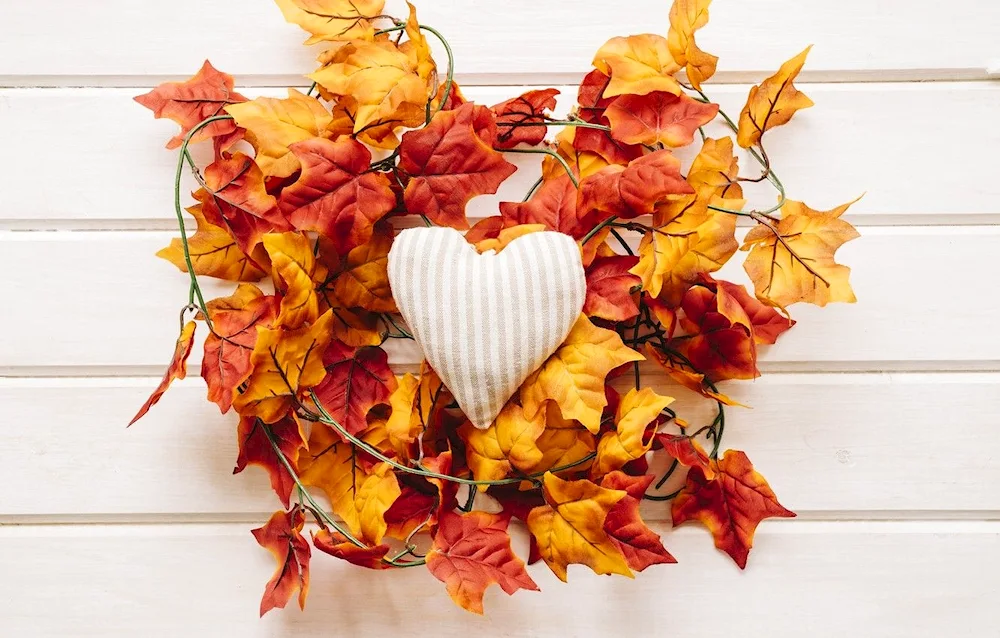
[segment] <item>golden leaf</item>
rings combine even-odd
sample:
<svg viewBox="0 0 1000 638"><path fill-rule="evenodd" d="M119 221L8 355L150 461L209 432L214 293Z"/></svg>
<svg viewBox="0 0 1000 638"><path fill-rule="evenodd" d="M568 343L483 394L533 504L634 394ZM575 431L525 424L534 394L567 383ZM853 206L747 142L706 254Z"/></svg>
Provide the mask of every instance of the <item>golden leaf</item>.
<svg viewBox="0 0 1000 638"><path fill-rule="evenodd" d="M542 459L531 470L532 474L574 464L595 451L596 447L596 440L594 435L576 420L563 419L556 404L549 403L546 412L546 423L545 428L535 443L542 453ZM587 464L582 463L573 467L573 471L581 471L587 469Z"/></svg>
<svg viewBox="0 0 1000 638"><path fill-rule="evenodd" d="M598 445L596 458L591 471L591 477L597 479L614 470L620 469L624 465L641 457L649 450L652 443L652 437L645 437L647 426L655 420L666 406L673 402L673 398L657 394L648 387L640 390L632 389L621 399L615 417L616 429L603 435Z"/></svg>
<svg viewBox="0 0 1000 638"><path fill-rule="evenodd" d="M354 39L373 39L374 29L370 21L383 13L385 0L275 0L287 21L298 25L313 35L304 43L309 45L325 41L334 41Z"/></svg>
<svg viewBox="0 0 1000 638"><path fill-rule="evenodd" d="M702 82L710 78L716 71L718 57L702 51L695 42L694 32L707 24L709 17L708 8L712 0L674 0L669 16L670 24L667 41L669 50L677 64L686 68L688 78L693 86L700 90Z"/></svg>
<svg viewBox="0 0 1000 638"><path fill-rule="evenodd" d="M593 66L612 78L602 96L611 97L625 94L644 95L654 91L662 91L678 95L683 91L673 75L682 68L675 61L668 48L667 39L655 34L642 34L625 37L616 37L609 40L598 50L593 61Z"/></svg>
<svg viewBox="0 0 1000 638"><path fill-rule="evenodd" d="M458 431L467 443L466 455L468 464L476 480L489 481L508 477L513 468L527 473L542 460L543 454L536 442L545 427L545 413L540 411L531 419L526 418L521 407L514 402L509 402L487 429L479 429L468 422Z"/></svg>
<svg viewBox="0 0 1000 638"><path fill-rule="evenodd" d="M758 143L765 132L773 127L782 125L788 122L798 110L813 106L812 100L795 88L793 83L801 70L811 46L793 58L785 62L777 73L767 78L759 85L751 88L747 101L740 115L737 137L738 144L745 149Z"/></svg>
<svg viewBox="0 0 1000 638"><path fill-rule="evenodd" d="M284 293L275 325L291 330L297 329L307 323L312 323L319 316L318 299L314 288L313 275L316 266L312 243L304 234L293 232L278 234L268 234L263 236L263 244L271 260L273 276L276 286Z"/></svg>
<svg viewBox="0 0 1000 638"><path fill-rule="evenodd" d="M732 138L724 137L718 139L708 138L704 140L702 147L692 163L687 178L699 197L708 200L717 197L736 199L743 199L742 187L737 181L739 169L738 161L733 152L734 146Z"/></svg>
<svg viewBox="0 0 1000 638"><path fill-rule="evenodd" d="M265 276L265 271L252 259L243 252L228 230L207 221L203 213L203 204L198 204L186 209L197 221L197 232L188 238L188 248L194 270L197 275L211 276L231 281L258 281ZM170 262L184 272L188 272L180 238L171 239L170 245L158 251L156 255ZM262 258L265 267L267 258ZM255 256L261 251L255 250Z"/></svg>

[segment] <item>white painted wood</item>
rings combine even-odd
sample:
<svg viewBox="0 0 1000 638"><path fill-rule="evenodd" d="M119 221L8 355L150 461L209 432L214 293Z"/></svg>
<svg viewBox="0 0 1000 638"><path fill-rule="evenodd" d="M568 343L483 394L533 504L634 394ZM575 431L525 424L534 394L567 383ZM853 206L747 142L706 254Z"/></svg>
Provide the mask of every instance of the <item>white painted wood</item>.
<svg viewBox="0 0 1000 638"><path fill-rule="evenodd" d="M568 585L558 582L542 564L528 568L543 592L520 592L510 598L494 587L487 592L484 618L461 610L448 599L443 586L421 567L390 573L368 571L320 554L313 557L312 586L305 613L291 608L256 618L260 595L274 568L271 556L253 542L248 525L31 526L0 528L0 561L9 577L0 580L0 630L5 635L38 638L188 637L299 638L303 636L433 635L448 638L475 636L655 636L777 638L815 637L930 638L994 635L1000 616L995 600L1000 588L1000 524L961 522L855 523L782 521L761 526L746 573L712 548L707 532L692 526L666 532L664 541L680 563L652 567L634 579L597 577L583 567L571 566Z"/></svg>
<svg viewBox="0 0 1000 638"><path fill-rule="evenodd" d="M724 384L724 391L753 409L728 409L725 446L745 450L785 504L805 518L853 517L898 518L914 515L995 516L1000 510L1000 464L1000 373L900 374L770 374L755 381ZM203 382L196 378L177 383L142 421L126 431L126 425L157 381L151 378L0 379L0 401L6 415L0 427L0 467L8 480L0 481L0 523L22 521L129 520L164 517L175 520L263 514L278 506L262 470L254 468L232 477L237 447L234 415L223 416L205 398ZM715 407L653 374L645 382L665 394L677 397L676 410L693 423L703 423ZM647 517L662 520L669 510L663 503L649 503Z"/></svg>
<svg viewBox="0 0 1000 638"><path fill-rule="evenodd" d="M165 3L106 0L94 4L72 0L38 0L30 3L6 2L0 6L0 80L9 85L131 85L144 76L187 76L195 72L206 57L247 83L285 85L292 78L313 70L316 52L299 45L307 37L296 26L286 24L272 0L175 0ZM944 6L933 0L819 0L811 2L717 0L712 7L712 20L698 37L703 48L721 57L721 70L735 74L769 72L811 43L815 43L807 73L826 78L904 77L909 79L985 77L985 69L996 57L995 28L1000 22L1000 4L981 0L955 0ZM469 4L460 0L436 0L419 5L421 21L438 28L453 43L460 79L471 83L525 83L572 79L586 71L594 53L608 37L645 32L667 33L669 1L637 0L621 7L597 0L567 4L529 0ZM393 0L387 8L396 15L406 15L401 1Z"/></svg>
<svg viewBox="0 0 1000 638"><path fill-rule="evenodd" d="M852 282L861 302L819 308L800 303L791 310L800 323L761 357L770 366L788 362L805 369L822 371L832 365L850 369L879 370L903 361L916 368L994 366L1000 359L1000 338L987 318L1000 312L995 295L984 294L1000 276L1000 262L995 258L1000 226L971 226L963 227L866 227L864 237L842 247L837 259L853 267ZM165 232L10 233L0 234L0 271L17 275L0 282L4 298L18 301L0 307L0 366L16 375L18 368L81 366L163 366L169 358L178 329L178 313L187 301L187 278L173 266L152 254L173 236ZM395 340L388 345L394 363L418 363L419 355L413 343ZM721 272L721 277L742 282L741 252ZM226 295L232 287L204 278L207 297ZM201 360L197 351L191 361Z"/></svg>
<svg viewBox="0 0 1000 638"><path fill-rule="evenodd" d="M1000 182L994 178L990 150L1000 146L1000 128L983 126L995 113L1000 102L1000 83L934 83L930 84L819 84L805 88L817 106L799 113L791 124L768 133L768 147L775 167L793 198L804 199L817 207L831 207L868 192L848 215L857 223L979 223L996 220L1000 210ZM172 184L177 155L162 148L177 127L172 121L157 121L131 98L145 89L10 89L0 91L0 137L18 160L7 163L2 181L17 188L0 188L0 223L13 228L170 228L174 221ZM540 160L536 156L508 155L520 167L498 196L473 199L469 214L476 216L494 215L500 198L519 200L538 176ZM735 117L743 106L748 85L712 87L708 93ZM530 87L469 87L466 96L487 105L521 93ZM768 184L746 190L752 202L770 206L774 195ZM565 114L576 100L574 86L562 86L558 114ZM61 136L56 153L46 140L55 126L73 133ZM754 177L760 170L752 160L743 159L743 174ZM916 187L914 178L926 175L928 188ZM927 126L946 117L949 126ZM185 192L194 188L194 180L185 180ZM265 94L282 95L282 89L269 89ZM210 161L204 148L198 161ZM709 134L726 134L720 125ZM53 188L53 175L58 175L58 188Z"/></svg>

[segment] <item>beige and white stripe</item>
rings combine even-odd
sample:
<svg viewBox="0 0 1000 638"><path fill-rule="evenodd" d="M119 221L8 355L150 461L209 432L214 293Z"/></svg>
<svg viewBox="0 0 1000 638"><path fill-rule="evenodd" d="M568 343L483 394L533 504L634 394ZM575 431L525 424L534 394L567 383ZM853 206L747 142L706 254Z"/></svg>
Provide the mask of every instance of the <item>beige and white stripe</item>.
<svg viewBox="0 0 1000 638"><path fill-rule="evenodd" d="M492 251L481 254L455 229L434 227L403 230L396 238L388 257L388 279L398 307L429 364L435 369L475 427L487 428L519 385L561 345L582 309L586 292L586 282L578 246L570 236L555 232L537 232L517 238L498 254Z"/></svg>

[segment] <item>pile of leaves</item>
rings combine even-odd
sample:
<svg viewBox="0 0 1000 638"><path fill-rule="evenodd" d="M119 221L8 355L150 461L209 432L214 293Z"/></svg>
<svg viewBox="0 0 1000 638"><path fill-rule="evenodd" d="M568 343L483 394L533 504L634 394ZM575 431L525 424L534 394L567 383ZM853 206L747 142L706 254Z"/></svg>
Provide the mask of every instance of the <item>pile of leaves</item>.
<svg viewBox="0 0 1000 638"><path fill-rule="evenodd" d="M165 83L136 101L182 127L166 146L179 149L176 210L182 236L158 254L190 274L190 290L173 359L160 385L135 417L139 419L184 372L199 321L207 328L201 372L211 402L239 415L237 473L252 464L265 470L282 507L253 535L278 561L261 603L261 613L306 598L313 550L374 570L425 565L460 606L481 614L485 589L495 582L507 593L538 587L513 551L507 525L516 517L530 533L529 562L542 561L563 581L569 564L584 564L597 573L626 575L675 560L640 515L641 500L669 501L674 525L697 520L710 530L717 546L744 568L758 522L767 517L791 517L743 452L720 448L727 406L737 405L716 386L721 381L758 377L758 345L771 344L792 325L787 305L853 300L848 268L833 261L836 249L858 234L841 216L850 204L822 212L788 199L764 149L765 134L813 103L793 86L808 48L752 89L736 121L702 92L718 60L698 47L694 33L707 23L709 0L675 0L666 37L648 34L612 38L598 49L569 116L553 118L557 89L533 90L489 107L466 101L455 79L451 49L438 31L419 23L412 5L407 20L383 16L383 0L276 0L286 18L311 34L306 44L329 43L308 91L250 100L235 91L233 78L206 64L190 81ZM481 250L502 248L516 236L546 228L578 239L587 273L586 307L563 345L526 381L488 430L472 428L432 368L395 375L385 347L390 340L412 338L397 312L385 271L394 228L421 223L468 229L467 238ZM505 154L538 153L542 175L521 201L502 202L498 214L470 225L465 206L475 195L492 194L516 170ZM673 399L642 385L641 371L655 369L717 407L716 418L695 426L669 407ZM741 185L765 180L775 186L779 202L769 209L747 207ZM712 276L740 249L754 291ZM198 229L188 238L180 205L181 176L189 166L199 185L188 210ZM197 276L239 282L231 296L205 301ZM188 148L211 141L215 161L201 169ZM449 58L446 74L440 76L427 37L439 39ZM701 147L685 171L673 150L696 143ZM707 137L703 127L719 119L736 136ZM760 167L741 177L737 146ZM740 216L753 226L740 245L735 232ZM666 494L663 485L687 471L679 489Z"/></svg>

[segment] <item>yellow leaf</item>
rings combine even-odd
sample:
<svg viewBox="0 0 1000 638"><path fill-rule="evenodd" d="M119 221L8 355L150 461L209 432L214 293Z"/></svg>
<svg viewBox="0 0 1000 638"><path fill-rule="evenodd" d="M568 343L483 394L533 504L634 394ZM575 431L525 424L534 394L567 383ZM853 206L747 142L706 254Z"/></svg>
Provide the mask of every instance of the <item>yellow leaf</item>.
<svg viewBox="0 0 1000 638"><path fill-rule="evenodd" d="M259 97L251 101L230 105L225 109L239 125L247 130L247 138L256 150L255 161L266 176L288 177L300 169L299 159L288 149L291 144L323 135L332 122L331 114L316 98L305 95L290 87L287 99Z"/></svg>
<svg viewBox="0 0 1000 638"><path fill-rule="evenodd" d="M369 42L358 40L353 40L336 51L328 64L309 76L330 93L337 96L351 96L357 103L353 132L358 133L372 124L392 122L399 126L415 126L423 124L428 93L427 84L417 73L409 57L390 41Z"/></svg>
<svg viewBox="0 0 1000 638"><path fill-rule="evenodd" d="M831 302L855 302L856 298L849 282L850 268L834 262L834 254L841 245L860 236L856 229L840 217L856 200L825 212L815 211L801 202L787 200L782 209L782 219L770 228L760 224L748 233L740 250L750 251L743 266L755 285L755 292L758 297L780 307L799 302L806 302L821 306Z"/></svg>
<svg viewBox="0 0 1000 638"><path fill-rule="evenodd" d="M412 67L416 69L419 76L431 85L436 85L436 65L432 57L430 48L425 37L419 27L415 6L408 1L409 15L405 25L405 30L408 40L399 47L409 58Z"/></svg>
<svg viewBox="0 0 1000 638"><path fill-rule="evenodd" d="M708 8L712 0L674 0L669 16L670 24L668 35L668 48L677 64L686 68L688 78L693 86L700 90L702 82L710 78L716 71L718 57L702 51L695 42L694 32L707 24L709 17Z"/></svg>
<svg viewBox="0 0 1000 638"><path fill-rule="evenodd" d="M514 402L509 402L487 429L479 429L468 422L458 431L467 443L466 458L475 479L481 481L490 481L508 477L512 470L516 469L527 472L542 460L543 454L536 442L545 427L545 413L541 411L531 419L526 418L521 407Z"/></svg>
<svg viewBox="0 0 1000 638"><path fill-rule="evenodd" d="M595 174L610 163L597 153L590 151L579 151L573 146L577 127L567 127L555 136L556 152L564 159L580 180ZM543 159L542 168L542 175L545 181L553 180L567 173L562 164L552 157L547 156Z"/></svg>
<svg viewBox="0 0 1000 638"><path fill-rule="evenodd" d="M265 271L242 251L228 230L210 223L204 217L201 203L186 209L197 221L197 232L188 238L189 253L196 274L240 282L258 281L265 276ZM180 239L173 239L169 245L156 253L157 256L169 261L182 271L187 273L187 267L183 252L183 246ZM266 255L261 259L266 267ZM255 256L261 251L254 250Z"/></svg>
<svg viewBox="0 0 1000 638"><path fill-rule="evenodd" d="M649 388L638 390L632 389L621 399L615 416L616 430L603 434L597 449L597 456L591 471L591 478L599 479L609 472L619 469L628 463L641 457L649 450L652 443L652 437L645 439L646 427L656 419L664 408L673 402L673 398L659 395Z"/></svg>
<svg viewBox="0 0 1000 638"><path fill-rule="evenodd" d="M314 323L292 330L281 327L270 329L258 328L258 338L251 356L251 370L247 378L244 393L234 395L233 406L242 416L256 416L268 424L277 422L296 405L301 392L318 384L326 375L322 355L331 338L332 311L328 311Z"/></svg>
<svg viewBox="0 0 1000 638"><path fill-rule="evenodd" d="M401 493L397 480L390 465L384 462L376 464L369 471L360 461L356 450L352 444L343 441L332 429L320 424L314 424L309 438L309 453L300 457L300 475L304 484L322 489L326 493L334 513L344 520L353 535L360 536L371 544L379 544L385 535L387 528L385 513Z"/></svg>
<svg viewBox="0 0 1000 638"><path fill-rule="evenodd" d="M759 85L751 88L747 101L741 113L738 126L737 141L741 147L748 148L759 142L763 133L772 128L787 123L798 110L810 107L814 104L811 99L796 89L793 84L804 64L806 57L810 50L811 46L793 58L785 62L777 73L767 78Z"/></svg>
<svg viewBox="0 0 1000 638"><path fill-rule="evenodd" d="M654 91L661 91L678 95L683 91L673 75L682 68L675 61L668 48L667 39L655 34L642 34L625 37L616 37L609 40L599 49L593 61L593 65L611 78L602 97L612 97L624 94L644 95Z"/></svg>
<svg viewBox="0 0 1000 638"><path fill-rule="evenodd" d="M707 201L715 197L743 199L742 186L736 181L739 173L738 161L733 152L734 148L732 137L724 137L719 139L707 138L698 154L693 161L687 179L699 197Z"/></svg>
<svg viewBox="0 0 1000 638"><path fill-rule="evenodd" d="M544 477L543 490L546 504L535 508L528 514L527 525L536 540L539 553L556 576L565 582L568 564L585 564L598 574L619 574L632 577L632 573L620 551L604 530L605 519L615 504L627 495L626 491L606 489L586 480L565 481L548 472Z"/></svg>
<svg viewBox="0 0 1000 638"><path fill-rule="evenodd" d="M375 36L371 20L382 14L385 2L381 0L275 0L287 21L298 25L313 35L304 43L309 45L324 41L334 41L354 39L363 39L370 40Z"/></svg>
<svg viewBox="0 0 1000 638"><path fill-rule="evenodd" d="M299 329L302 325L315 321L319 314L318 299L314 288L313 275L316 265L312 242L303 234L296 232L280 233L270 233L263 236L263 244L271 260L273 276L277 288L284 291L279 314L275 324L290 330Z"/></svg>
<svg viewBox="0 0 1000 638"><path fill-rule="evenodd" d="M616 332L594 326L585 315L581 314L566 339L556 352L521 385L520 394L526 417L532 418L540 412L547 400L552 400L558 405L564 418L577 420L595 434L600 428L601 414L607 402L604 389L606 376L613 369L623 364L644 359L641 354L625 346Z"/></svg>
<svg viewBox="0 0 1000 638"><path fill-rule="evenodd" d="M387 256L392 243L392 234L388 232L375 232L370 241L354 248L349 252L342 271L338 274L334 284L334 293L345 307L360 307L373 312L396 312L397 309L390 290L387 271Z"/></svg>
<svg viewBox="0 0 1000 638"><path fill-rule="evenodd" d="M419 379L410 374L399 377L397 389L390 395L389 403L392 411L386 423L386 427L390 441L402 457L406 458L408 446L427 429L428 425L436 421L440 413L452 400L452 396L435 372L424 361Z"/></svg>
<svg viewBox="0 0 1000 638"><path fill-rule="evenodd" d="M709 210L705 199L688 196L658 206L653 214L652 230L646 233L640 243L640 261L629 271L641 278L644 290L654 297L659 297L671 306L679 305L684 292L704 273L716 272L734 254L738 246L735 236L735 216Z"/></svg>
<svg viewBox="0 0 1000 638"><path fill-rule="evenodd" d="M594 435L576 420L563 419L556 404L549 403L546 412L546 427L536 441L537 447L542 451L542 458L534 467L530 468L530 473L537 473L575 464L596 450L596 440ZM579 472L587 469L587 463L573 466L572 471Z"/></svg>

